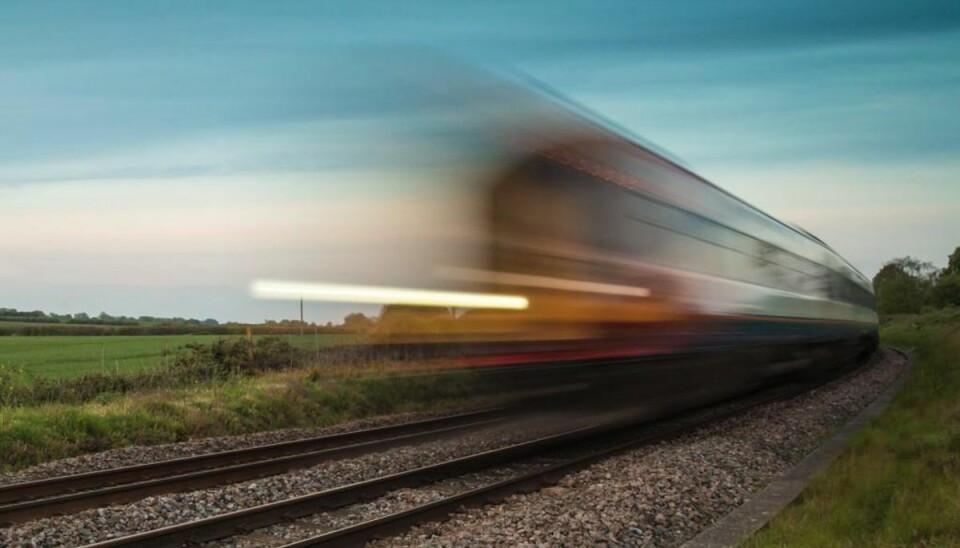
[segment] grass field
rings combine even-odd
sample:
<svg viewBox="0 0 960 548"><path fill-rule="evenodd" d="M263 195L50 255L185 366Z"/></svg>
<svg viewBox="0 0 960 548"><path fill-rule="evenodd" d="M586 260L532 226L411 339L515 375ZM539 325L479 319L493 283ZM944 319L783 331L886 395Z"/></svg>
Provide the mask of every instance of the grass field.
<svg viewBox="0 0 960 548"><path fill-rule="evenodd" d="M208 343L224 336L217 335L155 335L151 336L45 336L41 337L13 336L0 337L0 364L10 367L21 367L29 374L42 377L57 378L76 377L88 372L98 371L126 373L152 368L162 363L164 349L172 350L188 343ZM353 335L319 334L321 335L287 335L281 336L298 347L309 349L352 341Z"/></svg>
<svg viewBox="0 0 960 548"><path fill-rule="evenodd" d="M135 444L144 445L173 442L202 437L238 434L292 427L322 426L370 416L411 411L430 411L462 407L471 403L472 392L471 375L458 373L434 376L403 373L387 367L363 368L330 365L268 373L250 377L234 377L224 381L199 383L177 388L146 390L124 394L106 394L96 400L77 404L57 403L28 406L0 407L0 473L45 461Z"/></svg>
<svg viewBox="0 0 960 548"><path fill-rule="evenodd" d="M883 328L881 335L883 343L914 351L916 363L909 382L886 411L857 434L843 455L826 470L814 477L799 499L773 520L769 526L743 544L749 547L774 546L879 546L960 546L960 314L956 310L899 318Z"/></svg>

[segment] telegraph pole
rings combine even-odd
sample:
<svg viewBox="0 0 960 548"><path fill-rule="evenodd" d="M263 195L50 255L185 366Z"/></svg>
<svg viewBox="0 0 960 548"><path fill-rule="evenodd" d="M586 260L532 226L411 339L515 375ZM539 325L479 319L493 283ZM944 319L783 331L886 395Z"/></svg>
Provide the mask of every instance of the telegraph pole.
<svg viewBox="0 0 960 548"><path fill-rule="evenodd" d="M304 315L303 302L303 298L301 295L300 300L300 335L302 336L304 333Z"/></svg>

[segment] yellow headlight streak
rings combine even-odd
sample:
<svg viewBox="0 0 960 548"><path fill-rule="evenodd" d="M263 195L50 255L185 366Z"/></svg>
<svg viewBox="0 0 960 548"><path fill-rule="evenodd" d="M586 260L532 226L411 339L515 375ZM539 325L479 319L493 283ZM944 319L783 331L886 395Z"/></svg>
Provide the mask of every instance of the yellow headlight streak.
<svg viewBox="0 0 960 548"><path fill-rule="evenodd" d="M290 281L256 280L250 284L250 292L253 297L264 299L299 300L380 304L390 304L443 307L523 310L529 306L528 299L523 296L460 292L357 285L348 285Z"/></svg>
<svg viewBox="0 0 960 548"><path fill-rule="evenodd" d="M636 297L649 297L651 293L649 289L642 287L618 285L578 280L519 274L484 271L480 270L446 267L438 269L438 275L449 279L475 281L570 291Z"/></svg>

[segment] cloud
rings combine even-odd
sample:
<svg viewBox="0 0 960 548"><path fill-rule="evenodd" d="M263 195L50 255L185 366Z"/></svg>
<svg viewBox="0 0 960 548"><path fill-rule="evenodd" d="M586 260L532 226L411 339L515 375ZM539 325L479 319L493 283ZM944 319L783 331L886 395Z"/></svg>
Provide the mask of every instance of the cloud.
<svg viewBox="0 0 960 548"><path fill-rule="evenodd" d="M786 51L721 52L710 56L665 57L619 54L556 64L545 73L549 82L608 117L647 136L696 165L749 161L756 165L804 161L883 162L923 158L929 161L951 160L960 148L960 113L948 107L960 88L960 33L851 44L826 44Z"/></svg>

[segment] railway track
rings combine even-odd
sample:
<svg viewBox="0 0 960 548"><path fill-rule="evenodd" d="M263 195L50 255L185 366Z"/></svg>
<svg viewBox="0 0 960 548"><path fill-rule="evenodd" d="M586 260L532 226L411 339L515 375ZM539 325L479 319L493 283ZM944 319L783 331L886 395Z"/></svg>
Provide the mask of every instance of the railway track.
<svg viewBox="0 0 960 548"><path fill-rule="evenodd" d="M599 440L600 449L573 451L575 455L554 457L549 463L507 479L492 482L427 503L284 545L283 548L295 548L337 546L362 546L368 541L399 533L416 524L443 518L461 509L499 502L511 495L536 491L554 484L568 474L620 453L647 445L675 438L692 430L725 420L755 407L792 397L806 391L808 388L780 390L755 396L733 405L726 404L657 423L636 432L629 432Z"/></svg>
<svg viewBox="0 0 960 548"><path fill-rule="evenodd" d="M287 547L360 545L369 540L401 531L416 523L444 517L460 508L480 505L499 500L511 494L536 490L556 482L566 474L618 453L668 439L741 413L757 406L792 397L812 388L811 384L778 387L721 404L695 410L666 420L639 426L629 417L588 426L422 467L293 498L92 544L91 548L125 547L129 546L158 547L194 545L234 536L280 523L289 523L308 516L379 498L393 491L434 483L528 459L547 460L548 464L537 466L531 471L465 491L425 504L292 543Z"/></svg>
<svg viewBox="0 0 960 548"><path fill-rule="evenodd" d="M508 415L505 409L492 409L388 426L207 454L7 485L0 487L0 523L9 524L78 511L107 504L123 503L156 494L198 489L268 476L315 465L330 460L347 458L409 444L459 435L504 420Z"/></svg>

